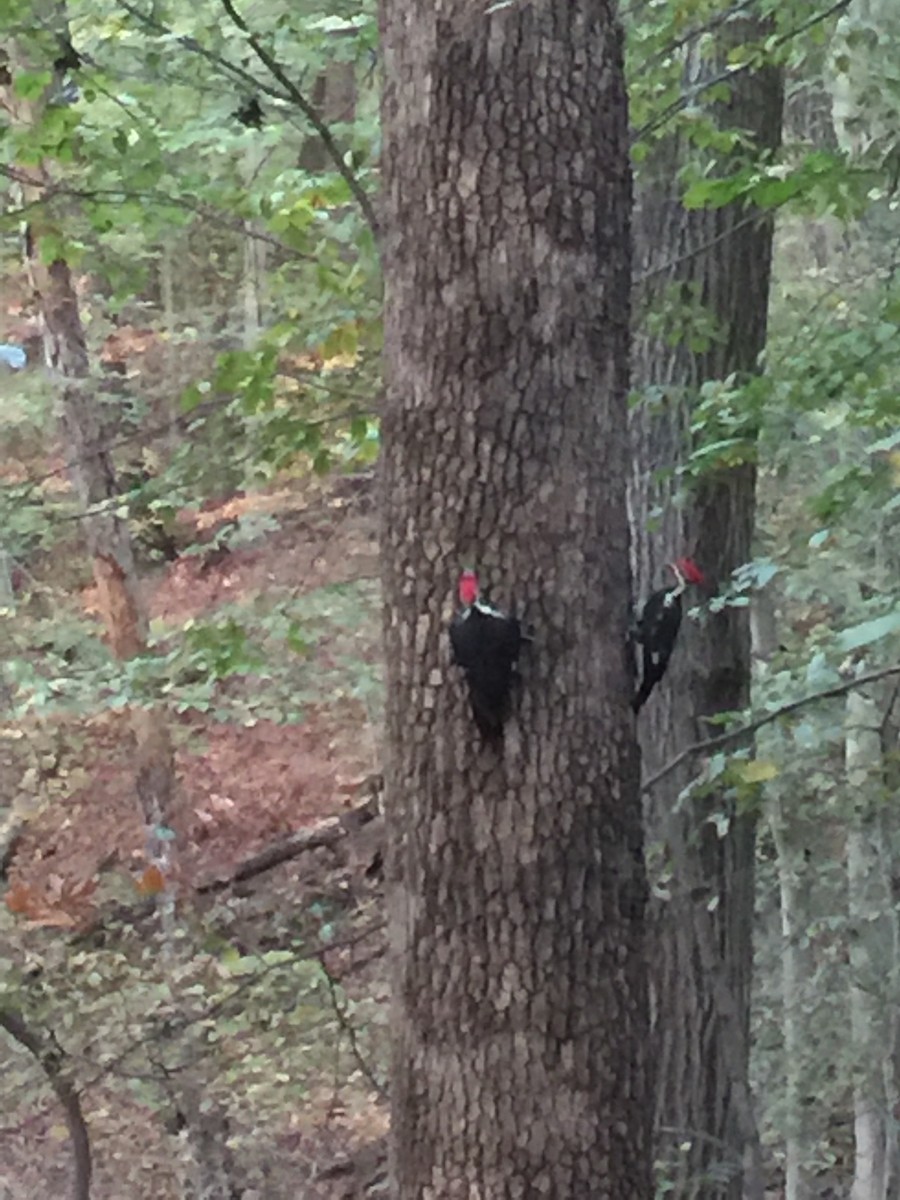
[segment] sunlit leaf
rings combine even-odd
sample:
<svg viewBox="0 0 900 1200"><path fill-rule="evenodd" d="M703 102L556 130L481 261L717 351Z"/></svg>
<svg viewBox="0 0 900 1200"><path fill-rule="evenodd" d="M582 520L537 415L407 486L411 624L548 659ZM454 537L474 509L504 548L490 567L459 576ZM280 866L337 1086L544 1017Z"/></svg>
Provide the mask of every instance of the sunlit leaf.
<svg viewBox="0 0 900 1200"><path fill-rule="evenodd" d="M900 631L900 608L880 617L864 622L841 631L836 640L837 647L842 651L847 652L873 643Z"/></svg>
<svg viewBox="0 0 900 1200"><path fill-rule="evenodd" d="M735 763L734 768L735 774L740 781L747 784L756 784L772 780L779 775L779 768L775 763L769 760L753 759L743 763Z"/></svg>

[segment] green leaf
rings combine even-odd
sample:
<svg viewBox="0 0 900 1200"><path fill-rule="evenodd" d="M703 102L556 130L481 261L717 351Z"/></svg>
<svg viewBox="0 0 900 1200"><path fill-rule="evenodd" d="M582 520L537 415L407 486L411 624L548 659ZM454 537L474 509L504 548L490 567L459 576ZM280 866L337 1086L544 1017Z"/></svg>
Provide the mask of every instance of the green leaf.
<svg viewBox="0 0 900 1200"><path fill-rule="evenodd" d="M779 768L775 763L769 760L753 759L741 764L735 764L735 775L742 782L746 784L757 784L775 779L779 774Z"/></svg>
<svg viewBox="0 0 900 1200"><path fill-rule="evenodd" d="M870 454L886 452L892 451L900 445L900 432L896 432L871 444L867 448Z"/></svg>
<svg viewBox="0 0 900 1200"><path fill-rule="evenodd" d="M841 631L836 642L838 649L845 652L853 650L870 644L900 631L900 608L892 612Z"/></svg>

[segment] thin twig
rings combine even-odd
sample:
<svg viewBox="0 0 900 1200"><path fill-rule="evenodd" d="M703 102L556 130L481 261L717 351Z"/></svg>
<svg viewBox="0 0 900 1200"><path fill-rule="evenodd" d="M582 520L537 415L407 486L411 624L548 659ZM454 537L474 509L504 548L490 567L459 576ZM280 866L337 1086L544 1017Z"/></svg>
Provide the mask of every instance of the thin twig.
<svg viewBox="0 0 900 1200"><path fill-rule="evenodd" d="M328 986L333 1008L340 1028L347 1036L352 1054L360 1070L381 1099L387 1100L387 1091L375 1075L361 1051L358 1044L357 1031L340 1000L337 992L338 984L325 963L324 952L319 954L319 962Z"/></svg>
<svg viewBox="0 0 900 1200"><path fill-rule="evenodd" d="M13 182L24 183L47 193L42 197L5 210L2 219L11 226L30 211L42 208L58 197L63 196L87 202L102 200L142 200L157 203L162 208L170 207L187 211L206 221L240 234L250 240L269 245L295 260L318 263L321 257L297 250L276 236L255 227L247 228L247 218L232 215L212 205L189 197L175 196L154 190L136 191L124 188L104 188L86 189L73 187L54 181L33 179L18 168L0 164L0 174Z"/></svg>
<svg viewBox="0 0 900 1200"><path fill-rule="evenodd" d="M640 63L640 73L646 75L650 70L688 44L713 31L720 26L732 20L743 11L754 6L757 0L742 0L734 8L726 9L717 13L707 21L689 29L683 34L667 43L656 53Z"/></svg>
<svg viewBox="0 0 900 1200"><path fill-rule="evenodd" d="M838 697L873 682L900 674L900 663L868 672L853 679L787 703L733 730L696 742L684 749L642 784L642 792L648 791L683 764L698 755L709 751L713 751L747 737L763 727L791 713L823 700Z"/></svg>
<svg viewBox="0 0 900 1200"><path fill-rule="evenodd" d="M74 1168L71 1200L90 1200L90 1190L92 1167L90 1140L80 1101L79 1093L62 1072L63 1053L53 1038L43 1039L30 1028L21 1014L9 1008L1 1008L0 1013L0 1025L11 1037L32 1054L40 1065L52 1089L64 1111L72 1147Z"/></svg>
<svg viewBox="0 0 900 1200"><path fill-rule="evenodd" d="M173 430L183 430L200 417L210 415L232 403L235 397L229 395L221 395L204 401L187 412L158 424L143 428L107 442L108 449L113 450L135 442L146 444L147 440ZM4 492L14 495L18 501L23 499L43 483L53 478L65 476L69 471L83 462L83 457L76 457L37 476L29 476L13 483L0 483L0 499ZM310 427L320 427L361 417L372 418L375 414L356 405L350 409L324 417L312 419L306 424ZM319 387L334 396L338 390L329 389L312 378L305 380L298 374L292 373L286 377L301 381L307 386ZM84 514L79 513L72 517L52 516L49 520L79 520ZM341 398L359 395L342 388ZM122 502L123 496L111 498L112 507ZM241 457L231 456L230 463L241 461ZM252 448L242 458L249 458L253 453ZM102 511L102 505L98 505L91 512Z"/></svg>
<svg viewBox="0 0 900 1200"><path fill-rule="evenodd" d="M669 259L662 263L634 276L632 282L634 287L639 287L651 279L659 275L675 269L682 264L698 257L744 228L766 218L766 214L761 211L754 211L748 216L741 219L726 229L721 231L704 243L676 257Z"/></svg>

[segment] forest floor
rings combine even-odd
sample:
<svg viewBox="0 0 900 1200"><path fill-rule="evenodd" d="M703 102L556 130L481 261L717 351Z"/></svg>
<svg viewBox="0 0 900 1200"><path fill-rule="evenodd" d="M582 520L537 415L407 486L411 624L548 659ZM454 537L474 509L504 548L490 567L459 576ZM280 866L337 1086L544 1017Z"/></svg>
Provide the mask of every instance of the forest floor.
<svg viewBox="0 0 900 1200"><path fill-rule="evenodd" d="M274 514L278 529L212 562L189 556L146 573L147 600L155 629L211 616L224 606L266 595L313 597L345 585L365 584L355 626L318 637L306 667L317 686L298 723L287 725L261 719L245 726L189 711L174 720L180 794L177 825L179 903L203 905L204 884L227 879L252 856L357 807L379 772L378 717L346 687L338 664L350 657L378 672L380 621L377 596L377 526L369 495L348 492L338 484L270 490L209 509L197 520L210 523L252 512ZM65 803L44 804L23 830L8 872L7 906L24 920L64 935L95 922L108 895L140 896L145 868L143 824L134 794L132 761L121 716L107 714L79 722L77 764ZM331 1199L354 1196L381 1157L387 1117L383 1099L361 1071L348 1071L345 1078L312 1090L282 1121L259 1134L274 1141L271 1188L257 1194ZM381 918L380 885L367 877L377 837L354 854L330 849L300 856L256 874L251 884L253 928L259 933L274 916L300 904L300 896L339 886L359 919ZM49 1099L44 1107L7 1114L0 1130L0 1200L35 1200L63 1189L70 1153ZM144 1191L123 1190L116 1165L139 1137L148 1163L161 1153L141 1105L108 1107L101 1093L86 1097L96 1160L94 1200L139 1200L170 1195L159 1178ZM377 948L362 967L356 986L383 1003L383 961ZM92 586L80 593L84 612L97 612ZM356 1162L357 1170L341 1167L343 1159Z"/></svg>

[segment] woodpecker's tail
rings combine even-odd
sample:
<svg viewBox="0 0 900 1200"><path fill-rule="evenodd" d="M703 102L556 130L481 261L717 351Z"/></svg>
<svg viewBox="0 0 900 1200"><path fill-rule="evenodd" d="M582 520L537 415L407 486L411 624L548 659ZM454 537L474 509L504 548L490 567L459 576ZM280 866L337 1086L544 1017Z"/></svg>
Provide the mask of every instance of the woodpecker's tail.
<svg viewBox="0 0 900 1200"><path fill-rule="evenodd" d="M486 697L477 689L470 686L470 701L473 717L476 725L483 738L488 741L496 741L502 739L504 722L507 714L508 704L502 703L498 705L492 702L492 698Z"/></svg>
<svg viewBox="0 0 900 1200"><path fill-rule="evenodd" d="M631 707L633 712L637 714L646 702L652 692L655 685L655 680L649 680L645 679L631 701Z"/></svg>

